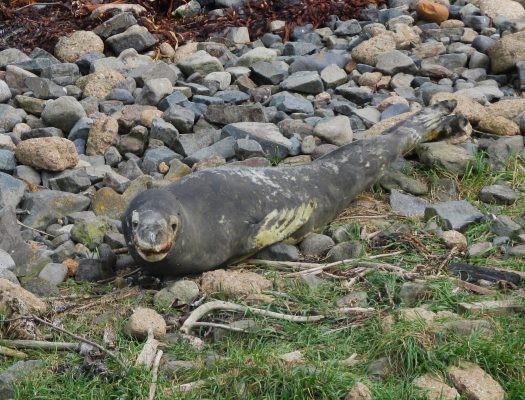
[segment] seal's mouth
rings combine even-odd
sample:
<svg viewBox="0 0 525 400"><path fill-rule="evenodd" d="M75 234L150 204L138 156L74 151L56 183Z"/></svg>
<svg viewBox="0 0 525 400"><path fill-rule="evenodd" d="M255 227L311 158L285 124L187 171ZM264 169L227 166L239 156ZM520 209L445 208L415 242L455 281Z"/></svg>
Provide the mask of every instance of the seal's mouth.
<svg viewBox="0 0 525 400"><path fill-rule="evenodd" d="M153 248L149 247L145 248L140 246L140 241L135 236L134 240L135 244L135 248L138 254L145 260L149 262L157 262L163 260L168 254L171 248L172 242L167 242L161 245L154 246Z"/></svg>

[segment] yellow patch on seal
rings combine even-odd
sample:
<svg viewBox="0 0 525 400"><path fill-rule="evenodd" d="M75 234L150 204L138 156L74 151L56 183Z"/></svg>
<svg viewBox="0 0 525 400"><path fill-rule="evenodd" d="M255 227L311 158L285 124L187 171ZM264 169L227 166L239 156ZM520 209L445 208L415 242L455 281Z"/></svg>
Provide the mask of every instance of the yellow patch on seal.
<svg viewBox="0 0 525 400"><path fill-rule="evenodd" d="M273 210L264 218L254 239L256 248L263 248L284 240L303 226L311 216L316 206L316 202L312 200L307 203L303 203L299 207L292 209Z"/></svg>

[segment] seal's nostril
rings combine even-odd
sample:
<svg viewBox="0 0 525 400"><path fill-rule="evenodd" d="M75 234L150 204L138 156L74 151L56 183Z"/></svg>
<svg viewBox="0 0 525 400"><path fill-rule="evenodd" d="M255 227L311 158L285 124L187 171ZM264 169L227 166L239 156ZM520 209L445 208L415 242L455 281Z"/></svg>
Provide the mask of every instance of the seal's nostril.
<svg viewBox="0 0 525 400"><path fill-rule="evenodd" d="M149 232L149 240L152 244L156 244L155 243L157 236L155 232Z"/></svg>

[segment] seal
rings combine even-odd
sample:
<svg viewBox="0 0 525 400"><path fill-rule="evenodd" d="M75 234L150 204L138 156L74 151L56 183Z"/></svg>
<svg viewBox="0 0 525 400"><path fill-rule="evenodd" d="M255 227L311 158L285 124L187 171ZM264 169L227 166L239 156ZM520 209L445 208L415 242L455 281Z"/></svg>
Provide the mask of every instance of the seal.
<svg viewBox="0 0 525 400"><path fill-rule="evenodd" d="M419 142L435 140L467 131L468 123L465 118L450 114L456 105L455 101L446 101L424 109L379 136L345 145L307 165L292 167L247 168L243 167L219 167L193 173L161 189L150 189L140 194L130 203L123 220L123 230L131 255L138 264L152 274L167 275L194 274L229 265L251 256L266 247L285 240L296 243L312 232L325 226L347 207L356 196L376 182L387 167L400 156L412 150Z"/></svg>

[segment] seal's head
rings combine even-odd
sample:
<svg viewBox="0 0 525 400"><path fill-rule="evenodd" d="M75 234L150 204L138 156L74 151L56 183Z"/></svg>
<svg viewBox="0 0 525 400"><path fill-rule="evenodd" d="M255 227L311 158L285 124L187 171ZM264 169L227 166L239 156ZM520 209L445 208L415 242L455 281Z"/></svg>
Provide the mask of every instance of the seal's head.
<svg viewBox="0 0 525 400"><path fill-rule="evenodd" d="M158 190L148 190L135 198L128 209L124 218L124 232L127 243L144 261L154 263L163 260L168 254L177 238L177 234L180 230L180 216L175 209L174 199L165 192Z"/></svg>

